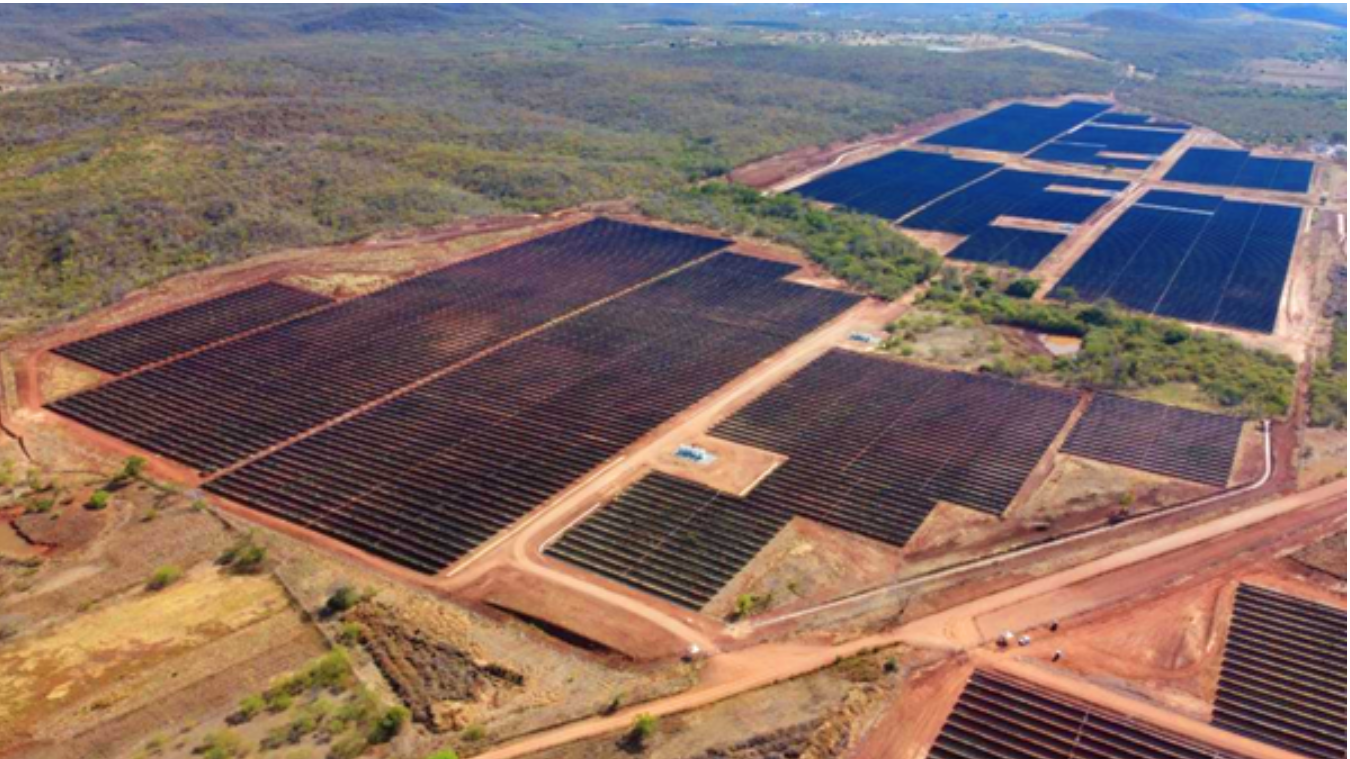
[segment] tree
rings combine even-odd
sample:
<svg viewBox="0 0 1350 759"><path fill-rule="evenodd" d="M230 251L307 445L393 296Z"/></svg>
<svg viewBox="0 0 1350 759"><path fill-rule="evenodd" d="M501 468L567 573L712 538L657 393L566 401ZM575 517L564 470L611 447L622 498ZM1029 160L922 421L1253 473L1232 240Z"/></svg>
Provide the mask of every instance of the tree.
<svg viewBox="0 0 1350 759"><path fill-rule="evenodd" d="M395 706L387 709L383 712L370 733L368 739L370 743L375 744L387 743L400 733L409 716L408 710L401 706Z"/></svg>
<svg viewBox="0 0 1350 759"><path fill-rule="evenodd" d="M1015 280L1006 287L1005 293L1012 297L1022 299L1029 299L1035 295L1040 286L1040 282L1034 278L1026 277Z"/></svg>
<svg viewBox="0 0 1350 759"><path fill-rule="evenodd" d="M86 504L86 508L93 511L100 511L106 509L109 504L111 495L108 491L99 489L93 492L90 496Z"/></svg>

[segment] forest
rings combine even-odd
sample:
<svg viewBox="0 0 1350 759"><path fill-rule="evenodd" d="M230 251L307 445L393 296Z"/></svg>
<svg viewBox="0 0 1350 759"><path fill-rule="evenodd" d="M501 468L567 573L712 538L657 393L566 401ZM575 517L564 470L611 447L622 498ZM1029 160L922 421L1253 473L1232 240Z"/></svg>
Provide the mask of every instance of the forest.
<svg viewBox="0 0 1350 759"><path fill-rule="evenodd" d="M1223 88L1197 85L1196 66L1230 66L1251 44L1235 36L1233 55L1208 55L1176 76L1146 82L1125 78L1119 61L1074 59L1020 48L956 55L907 46L860 47L779 43L769 35L784 28L874 26L1038 31L1081 12L1054 5L1026 17L967 10L944 16L828 13L810 16L791 6L731 9L606 6L595 14L562 7L316 6L215 8L11 6L0 9L0 42L11 55L57 59L55 81L0 96L0 338L77 314L177 272L228 262L270 250L356 239L382 229L434 224L503 211L544 212L597 200L676 198L691 184L722 175L738 164L786 150L879 132L934 115L1007 98L1115 90L1130 103L1273 142L1344 138L1345 95L1279 90L1231 82ZM1266 48L1296 53L1345 35L1281 22ZM853 281L897 282L892 272L862 271L856 262L838 274ZM1123 25L1137 47L1147 50L1150 33Z"/></svg>

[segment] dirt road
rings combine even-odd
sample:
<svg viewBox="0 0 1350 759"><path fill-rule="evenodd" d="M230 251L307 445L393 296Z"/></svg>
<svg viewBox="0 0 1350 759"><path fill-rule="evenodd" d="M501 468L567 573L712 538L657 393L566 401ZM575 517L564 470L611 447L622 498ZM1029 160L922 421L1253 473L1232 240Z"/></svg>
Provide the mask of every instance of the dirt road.
<svg viewBox="0 0 1350 759"><path fill-rule="evenodd" d="M840 658L902 643L935 646L957 651L978 647L1008 624L1040 625L1062 614L1066 602L1055 594L1070 588L1073 608L1079 612L1116 603L1136 590L1139 583L1160 584L1181 577L1203 564L1237 555L1313 523L1345 516L1347 485L1343 480L1261 505L1084 564L953 608L884 633L836 645L808 642L766 644L715 657L708 663L703 681L692 690L605 716L582 721L517 741L481 755L485 759L506 759L624 730L639 712L662 716L693 709L829 666ZM1102 587L1111 592L1082 592L1083 583L1104 576L1129 579L1119 590L1113 580Z"/></svg>

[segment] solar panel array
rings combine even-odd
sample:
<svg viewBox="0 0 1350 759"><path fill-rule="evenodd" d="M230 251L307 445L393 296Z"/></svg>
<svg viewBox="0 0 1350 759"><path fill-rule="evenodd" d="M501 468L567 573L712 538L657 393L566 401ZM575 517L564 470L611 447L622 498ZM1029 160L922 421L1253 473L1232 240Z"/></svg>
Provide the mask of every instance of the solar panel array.
<svg viewBox="0 0 1350 759"><path fill-rule="evenodd" d="M1060 282L1054 293L1061 295L1071 287L1078 298L1090 301L1107 298L1139 311L1201 323L1209 323L1263 332L1274 331L1285 281L1302 216L1301 208L1153 191L1125 213L1091 247Z"/></svg>
<svg viewBox="0 0 1350 759"><path fill-rule="evenodd" d="M52 408L83 423L205 471L213 471L261 451L534 328L725 247L727 241L605 220L596 220L425 274L368 295L60 400Z"/></svg>
<svg viewBox="0 0 1350 759"><path fill-rule="evenodd" d="M1207 413L1100 393L1093 400L1068 437L1062 449L1066 453L1219 487L1227 486L1237 452L1243 426L1242 420L1234 417Z"/></svg>
<svg viewBox="0 0 1350 759"><path fill-rule="evenodd" d="M1310 161L1252 156L1249 151L1195 147L1187 150L1164 178L1168 181L1227 187L1238 187L1299 193L1306 193L1310 188L1314 165Z"/></svg>
<svg viewBox="0 0 1350 759"><path fill-rule="evenodd" d="M1345 759L1347 742L1346 611L1245 584L1239 587L1232 621L1227 638L1212 721L1216 726L1302 755L1319 759Z"/></svg>
<svg viewBox="0 0 1350 759"><path fill-rule="evenodd" d="M1015 153L1024 153L1079 125L1108 110L1109 105L1080 101L1071 101L1059 106L1043 106L1020 103L1012 104L925 138L921 142L926 144Z"/></svg>
<svg viewBox="0 0 1350 759"><path fill-rule="evenodd" d="M796 189L796 193L808 198L888 219L897 219L947 193L997 169L998 164L957 159L947 155L912 151L898 151L826 175Z"/></svg>
<svg viewBox="0 0 1350 759"><path fill-rule="evenodd" d="M701 609L775 537L791 516L784 512L759 509L739 498L659 472L647 476L571 530L547 550L547 554L629 586L636 587L688 608Z"/></svg>
<svg viewBox="0 0 1350 759"><path fill-rule="evenodd" d="M992 226L1002 216L1065 224L1083 223L1109 201L1110 195L1126 188L1129 184L1121 181L1004 169L973 183L926 207L903 221L904 227L965 235L969 238L948 254L952 259L989 263L1002 263L1027 269L1033 268L1065 239L1065 234L1036 230L1021 230ZM1078 188L1107 194L1089 194L1059 190L1055 188Z"/></svg>
<svg viewBox="0 0 1350 759"><path fill-rule="evenodd" d="M1100 115L1093 119L1094 123L1117 126L1146 127L1154 129L1175 130L1185 131L1190 129L1190 125L1184 122L1162 119L1148 114L1111 111Z"/></svg>
<svg viewBox="0 0 1350 759"><path fill-rule="evenodd" d="M1078 128L1035 151L1030 157L1041 160L1132 169L1145 169L1152 165L1153 161L1173 147L1184 136L1184 131L1110 126L1102 126L1101 116L1096 121Z"/></svg>
<svg viewBox="0 0 1350 759"><path fill-rule="evenodd" d="M940 499L992 514L1001 514L1065 424L1079 397L1073 392L1012 382L992 377L942 371L834 350L711 430L715 437L788 456L743 499L693 485L672 486L664 476L653 475L575 529L552 549L555 556L679 603L694 607L704 604L790 519L798 516L903 547ZM690 512L693 525L747 525L741 551L712 549L722 569L714 573L700 545L700 534L681 519L664 523L641 515ZM663 576L652 567L688 567L699 572L697 581Z"/></svg>
<svg viewBox="0 0 1350 759"><path fill-rule="evenodd" d="M178 309L58 347L52 352L112 374L126 373L211 344L238 334L272 324L330 303L330 298L276 283L265 283Z"/></svg>
<svg viewBox="0 0 1350 759"><path fill-rule="evenodd" d="M207 489L421 572L435 572L479 545L683 409L857 302L856 296L780 281L781 265L725 254L605 303L466 364L411 391L278 450L208 483Z"/></svg>
<svg viewBox="0 0 1350 759"><path fill-rule="evenodd" d="M1004 169L978 181L932 204L904 220L903 225L909 228L970 235L989 225L1002 215L1057 223L1076 224L1085 221L1109 200L1109 194L1123 190L1128 186L1127 182L1112 180ZM1054 186L1100 191L1108 194L1090 194L1052 190Z"/></svg>
<svg viewBox="0 0 1350 759"><path fill-rule="evenodd" d="M1237 759L1234 756L1156 727L1080 702L1001 673L977 670L968 682L927 756L931 759Z"/></svg>
<svg viewBox="0 0 1350 759"><path fill-rule="evenodd" d="M1029 270L1033 269L1063 242L1065 235L1041 231L989 226L975 232L949 253L947 257L958 260L1008 266Z"/></svg>

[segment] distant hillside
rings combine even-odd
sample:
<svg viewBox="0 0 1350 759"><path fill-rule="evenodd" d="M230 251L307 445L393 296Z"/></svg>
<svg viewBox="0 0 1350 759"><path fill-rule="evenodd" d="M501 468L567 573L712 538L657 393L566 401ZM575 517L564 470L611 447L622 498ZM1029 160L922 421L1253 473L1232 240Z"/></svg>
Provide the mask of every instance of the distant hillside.
<svg viewBox="0 0 1350 759"><path fill-rule="evenodd" d="M1186 34L1195 32L1199 29L1198 25L1170 13L1134 9L1115 8L1095 12L1086 16L1083 20L1092 25L1120 31L1175 34Z"/></svg>
<svg viewBox="0 0 1350 759"><path fill-rule="evenodd" d="M1347 24L1347 13L1345 5L1322 4L1263 4L1247 4L1243 6L1276 18L1315 23L1345 29Z"/></svg>

